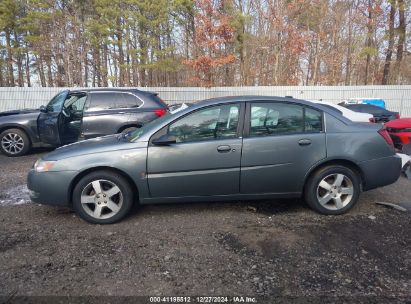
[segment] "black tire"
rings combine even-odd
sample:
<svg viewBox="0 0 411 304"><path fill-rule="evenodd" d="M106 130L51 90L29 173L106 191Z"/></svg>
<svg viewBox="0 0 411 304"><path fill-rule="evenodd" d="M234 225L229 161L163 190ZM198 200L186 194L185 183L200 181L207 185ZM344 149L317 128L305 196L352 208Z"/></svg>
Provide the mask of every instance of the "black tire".
<svg viewBox="0 0 411 304"><path fill-rule="evenodd" d="M0 151L5 155L11 157L16 157L24 155L31 149L31 142L27 134L23 131L19 129L8 129L1 132L0 137ZM9 143L12 138L16 139L16 146L10 146Z"/></svg>
<svg viewBox="0 0 411 304"><path fill-rule="evenodd" d="M319 213L327 215L336 215L343 214L350 210L357 202L361 191L360 178L356 172L349 168L341 165L331 165L319 169L310 176L305 186L304 197L306 202L311 208ZM337 176L341 177L341 175L344 176L339 187L334 185L338 185ZM323 180L327 183L320 184L322 185L330 186L329 190L319 185ZM341 194L350 191L352 191L352 194ZM323 203L329 199L328 203ZM319 201L322 200L323 204Z"/></svg>
<svg viewBox="0 0 411 304"><path fill-rule="evenodd" d="M133 205L134 200L134 196L132 188L127 180L119 174L108 170L103 170L90 173L82 178L76 185L73 190L73 207L76 212L81 218L90 223L97 224L111 224L119 221L127 215ZM110 202L114 202L119 208L117 212L108 218L100 218L92 216L90 213L94 213L95 208L97 208L97 201L102 211L101 214L102 217L111 215L108 211L113 212L106 203L107 203L106 199ZM87 191L91 191L90 199L94 199L94 203L82 203L82 193L86 195ZM103 188L105 187L112 186L111 183L118 187L120 192L117 194L109 197L110 188ZM100 195L98 194L94 190L94 185L89 185L94 181L99 181L101 188ZM110 198L102 198L103 195L108 197ZM102 201L98 197L99 195ZM108 214L104 214L105 211Z"/></svg>

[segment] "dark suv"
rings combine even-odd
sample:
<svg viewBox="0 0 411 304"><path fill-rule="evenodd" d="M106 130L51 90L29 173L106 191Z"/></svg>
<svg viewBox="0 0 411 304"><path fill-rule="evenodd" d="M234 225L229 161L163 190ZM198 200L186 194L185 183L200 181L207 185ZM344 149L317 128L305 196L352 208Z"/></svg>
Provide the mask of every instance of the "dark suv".
<svg viewBox="0 0 411 304"><path fill-rule="evenodd" d="M39 110L25 110L4 112L0 113L0 151L8 156L18 156L23 155L29 151L31 147L35 147L47 145L59 146L75 142L79 140L117 133L126 133L140 127L149 122L167 113L167 105L155 93L142 91L134 89L112 89L68 90L62 91L51 99L47 106L41 106Z"/></svg>

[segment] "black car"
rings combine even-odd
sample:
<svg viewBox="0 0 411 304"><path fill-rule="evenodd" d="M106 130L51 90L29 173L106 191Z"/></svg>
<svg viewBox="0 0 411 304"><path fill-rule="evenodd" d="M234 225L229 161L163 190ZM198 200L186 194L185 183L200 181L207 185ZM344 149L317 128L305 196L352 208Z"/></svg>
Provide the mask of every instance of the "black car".
<svg viewBox="0 0 411 304"><path fill-rule="evenodd" d="M79 140L117 133L127 133L167 113L167 105L155 93L142 91L134 89L88 89L86 90L65 90L54 96L46 106L42 106L36 110L21 110L4 112L0 113L0 151L8 156L21 156L28 152L31 147L48 146L59 146L69 144Z"/></svg>
<svg viewBox="0 0 411 304"><path fill-rule="evenodd" d="M351 110L356 112L367 113L371 114L375 117L373 122L378 123L383 123L387 122L391 120L400 118L400 116L398 112L393 112L383 108L376 106L368 104L341 104L340 102L340 105L345 107Z"/></svg>

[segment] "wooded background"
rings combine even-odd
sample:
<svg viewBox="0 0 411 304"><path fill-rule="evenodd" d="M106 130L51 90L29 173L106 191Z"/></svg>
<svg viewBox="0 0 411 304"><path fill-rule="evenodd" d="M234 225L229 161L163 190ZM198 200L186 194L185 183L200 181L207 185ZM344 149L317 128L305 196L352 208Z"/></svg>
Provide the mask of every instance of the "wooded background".
<svg viewBox="0 0 411 304"><path fill-rule="evenodd" d="M411 84L411 69L410 0L164 0L0 0L0 86L86 87L91 86L156 86L242 86Z"/></svg>

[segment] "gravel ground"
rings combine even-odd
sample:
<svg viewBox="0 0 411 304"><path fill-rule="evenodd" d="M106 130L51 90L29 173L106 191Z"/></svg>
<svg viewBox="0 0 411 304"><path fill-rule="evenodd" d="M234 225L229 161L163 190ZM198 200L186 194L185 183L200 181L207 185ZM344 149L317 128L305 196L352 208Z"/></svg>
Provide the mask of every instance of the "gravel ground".
<svg viewBox="0 0 411 304"><path fill-rule="evenodd" d="M411 182L403 177L396 183L387 187L363 193L358 205L348 214L335 217L317 215L298 200L283 200L264 202L206 203L163 205L136 207L131 215L119 224L103 226L87 224L68 209L44 206L26 202L24 186L27 172L34 162L45 150L16 159L0 156L1 171L0 178L0 227L0 294L4 296L15 295L170 295L174 296L205 295L210 296L229 295L306 297L319 300L322 296L353 297L371 302L386 297L402 302L411 302L411 214L375 205L376 201L403 202L411 200Z"/></svg>

